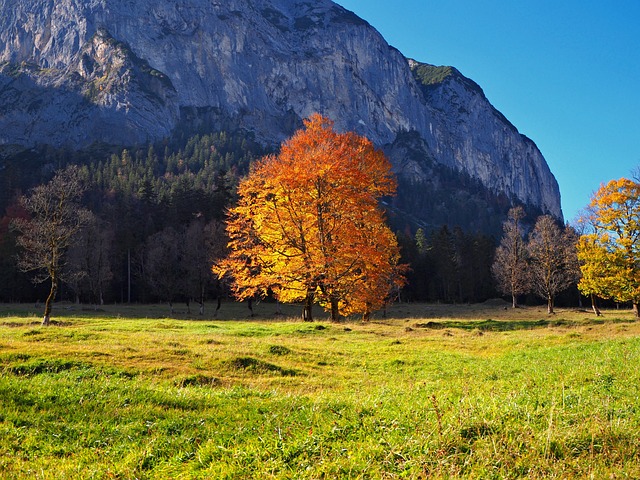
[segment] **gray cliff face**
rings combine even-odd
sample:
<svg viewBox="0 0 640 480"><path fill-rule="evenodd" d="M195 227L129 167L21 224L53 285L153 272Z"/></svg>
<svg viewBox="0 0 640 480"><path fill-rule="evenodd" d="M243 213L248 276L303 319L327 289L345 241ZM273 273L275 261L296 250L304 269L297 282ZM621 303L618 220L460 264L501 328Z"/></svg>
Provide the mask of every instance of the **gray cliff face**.
<svg viewBox="0 0 640 480"><path fill-rule="evenodd" d="M417 82L421 84L427 104L432 108L432 122L429 126L429 132L422 132L430 142L431 150L438 161L457 170L466 172L486 185L490 185L492 189L518 198L527 204L538 206L542 211L551 213L560 219L559 194L558 185L541 153L533 142L522 134L499 112L489 103L480 87L451 67L435 67L408 60Z"/></svg>
<svg viewBox="0 0 640 480"><path fill-rule="evenodd" d="M180 121L185 111L204 110L254 132L261 141L275 144L290 135L303 118L317 111L335 120L338 129L357 131L381 146L391 146L401 132L417 132L424 141L424 162L435 160L481 180L489 189L515 197L561 219L558 187L538 149L492 107L477 86L457 73L435 79L417 75L420 65L405 58L364 21L329 0L149 0L142 2L127 0L0 0L0 143L28 145L43 143L81 147L94 143L135 144L166 137ZM393 156L394 167L400 176L420 176L426 174L420 163Z"/></svg>

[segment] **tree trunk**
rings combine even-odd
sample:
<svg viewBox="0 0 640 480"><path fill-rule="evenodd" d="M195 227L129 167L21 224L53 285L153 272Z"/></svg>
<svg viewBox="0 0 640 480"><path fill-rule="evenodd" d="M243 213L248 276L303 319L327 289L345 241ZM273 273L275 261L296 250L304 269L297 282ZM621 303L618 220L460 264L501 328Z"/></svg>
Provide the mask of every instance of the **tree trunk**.
<svg viewBox="0 0 640 480"><path fill-rule="evenodd" d="M254 317L253 305L253 301L250 297L250 299L248 299L248 309L249 309L251 313L250 312L250 317Z"/></svg>
<svg viewBox="0 0 640 480"><path fill-rule="evenodd" d="M127 252L127 303L130 304L131 302L131 249L129 248ZM173 314L173 309L172 312Z"/></svg>
<svg viewBox="0 0 640 480"><path fill-rule="evenodd" d="M46 300L45 305L45 309L43 317L42 325L46 326L50 325L50 316L52 308L52 303L54 300L57 292L58 282L57 277L52 276L51 281L51 287L50 292Z"/></svg>
<svg viewBox="0 0 640 480"><path fill-rule="evenodd" d="M591 294L591 298L592 308L594 312L597 317L601 316L601 312L598 307L597 304L597 300L595 295L593 294Z"/></svg>
<svg viewBox="0 0 640 480"><path fill-rule="evenodd" d="M512 308L515 309L518 307L516 295L513 295L512 293Z"/></svg>
<svg viewBox="0 0 640 480"><path fill-rule="evenodd" d="M638 303L634 302L633 305L633 311L634 315L636 318L640 318L640 312L638 307Z"/></svg>
<svg viewBox="0 0 640 480"><path fill-rule="evenodd" d="M548 313L549 315L554 314L554 305L553 298L552 296L548 296L547 299L547 303Z"/></svg>
<svg viewBox="0 0 640 480"><path fill-rule="evenodd" d="M221 307L221 295L218 295L217 300L217 305L215 310L214 317L218 318L217 317L218 313Z"/></svg>
<svg viewBox="0 0 640 480"><path fill-rule="evenodd" d="M330 301L331 311L331 318L332 322L337 322L340 320L339 307L339 303L337 298L331 297Z"/></svg>
<svg viewBox="0 0 640 480"><path fill-rule="evenodd" d="M305 301L303 308L302 317L303 321L308 322L312 322L313 320L312 309L314 301L314 296L313 292L308 292Z"/></svg>
<svg viewBox="0 0 640 480"><path fill-rule="evenodd" d="M204 285L201 286L200 295L200 302L199 315L203 316L204 314L205 293Z"/></svg>

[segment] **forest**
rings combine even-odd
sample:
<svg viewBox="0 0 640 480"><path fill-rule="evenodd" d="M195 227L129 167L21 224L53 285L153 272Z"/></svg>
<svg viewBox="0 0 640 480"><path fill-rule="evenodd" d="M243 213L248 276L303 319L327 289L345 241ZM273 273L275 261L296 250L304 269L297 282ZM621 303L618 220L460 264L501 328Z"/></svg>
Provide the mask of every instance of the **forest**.
<svg viewBox="0 0 640 480"><path fill-rule="evenodd" d="M20 249L17 242L16 220L29 215L19 203L20 196L29 194L32 188L51 179L54 172L72 164L80 165L80 175L86 187L80 203L94 216L68 253L67 272L57 294L57 300L90 304L167 302L172 308L175 302L198 303L201 312L206 302L219 301L229 296L228 285L216 280L210 269L212 263L226 255L225 221L227 212L237 201L237 186L254 162L269 152L242 131L193 134L151 146L113 151L100 146L81 152L43 147L12 154L4 163L0 203L0 282L0 302L43 302L47 295L47 285L32 283L33 276L21 270L18 260ZM499 296L491 270L498 238L484 233L468 232L458 225L446 224L418 228L398 218L391 198L388 203L390 223L400 247L400 263L407 266L405 285L396 297L403 302L475 303ZM567 296L568 303L577 303L577 291L574 287ZM533 224L535 219L525 219L524 223Z"/></svg>

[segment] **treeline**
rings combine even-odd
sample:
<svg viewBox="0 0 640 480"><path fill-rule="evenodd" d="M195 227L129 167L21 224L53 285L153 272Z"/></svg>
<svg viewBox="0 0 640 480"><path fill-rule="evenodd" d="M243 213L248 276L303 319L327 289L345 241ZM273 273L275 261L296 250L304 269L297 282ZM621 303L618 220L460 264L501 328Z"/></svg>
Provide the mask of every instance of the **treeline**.
<svg viewBox="0 0 640 480"><path fill-rule="evenodd" d="M242 134L219 133L192 136L180 149L168 144L112 153L105 158L102 149L94 153L71 154L64 161L65 150L40 149L21 153L27 165L20 164L19 154L5 162L4 183L11 188L12 195L4 195L4 213L0 220L0 301L19 302L42 300L47 290L45 286L32 285L31 276L20 271L17 261L19 251L16 242L17 233L11 229L12 219L29 216L19 204L19 197L37 184L46 183L55 172L74 162L80 165L80 174L87 188L82 200L83 205L96 216L83 235L78 246L70 251L70 263L86 262L87 252L102 253L102 302L167 301L165 294L158 286L148 264L152 263L147 252L152 251L163 237L180 234L179 246L186 246L196 228L218 230L223 221L227 207L233 203L236 186L253 161L266 153L263 148ZM92 280L86 275L76 281L63 283L58 299L98 302L88 285ZM174 296L182 298L191 296L186 287L180 286ZM38 159L33 158L36 151L42 156ZM184 269L176 270L184 278ZM214 291L207 296L214 297L218 294ZM30 168L33 173L29 176L26 172ZM84 256L84 261L73 257ZM181 259L188 260L183 252Z"/></svg>
<svg viewBox="0 0 640 480"><path fill-rule="evenodd" d="M398 236L402 253L402 262L408 264L410 268L406 275L408 282L402 293L403 299L407 301L457 303L478 303L497 296L491 272L491 267L496 246L494 238L483 234L472 234L464 232L459 226L451 229L445 225L429 233L422 229L418 229L415 235L400 232Z"/></svg>
<svg viewBox="0 0 640 480"><path fill-rule="evenodd" d="M194 135L180 145L166 142L142 148L111 152L99 147L82 152L41 148L14 155L2 164L2 182L4 187L0 201L0 302L31 302L47 297L47 286L32 284L31 275L22 272L18 265L17 232L10 228L13 219L29 217L17 199L36 185L46 183L54 173L69 164L77 164L86 188L81 204L93 213L93 218L69 253L69 270L84 271L83 275L68 275L58 293L58 299L98 304L102 302L170 302L194 300L200 303L226 295L224 286L215 281L209 271L211 263L225 254L224 222L226 210L236 202L236 187L253 162L268 152L245 134L218 133ZM407 282L399 297L405 301L464 303L480 302L499 295L491 270L497 241L494 237L483 234L472 234L459 227L445 226L418 229L415 233L406 228L396 232L401 249L401 263L408 265Z"/></svg>

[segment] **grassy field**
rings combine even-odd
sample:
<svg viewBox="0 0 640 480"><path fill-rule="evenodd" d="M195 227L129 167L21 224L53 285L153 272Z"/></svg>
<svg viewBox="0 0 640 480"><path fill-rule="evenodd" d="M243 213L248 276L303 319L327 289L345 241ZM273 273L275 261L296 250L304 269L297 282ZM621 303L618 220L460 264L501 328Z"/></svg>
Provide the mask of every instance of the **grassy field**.
<svg viewBox="0 0 640 480"><path fill-rule="evenodd" d="M257 304L254 318L247 320L246 306L224 305L219 318L186 314L186 307L169 319L167 306L109 306L97 311L73 305L56 305L53 327L40 327L39 311L32 305L0 305L0 478L229 478L389 479L400 478L640 478L640 325L628 311L608 311L599 319L586 311L561 311L548 317L542 308L505 309L499 301L477 306L397 305L368 323L299 322L297 309L284 308L284 316L274 316L275 304Z"/></svg>

